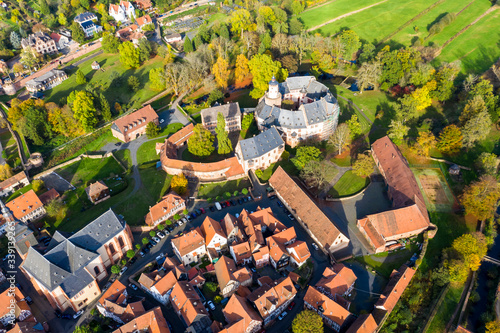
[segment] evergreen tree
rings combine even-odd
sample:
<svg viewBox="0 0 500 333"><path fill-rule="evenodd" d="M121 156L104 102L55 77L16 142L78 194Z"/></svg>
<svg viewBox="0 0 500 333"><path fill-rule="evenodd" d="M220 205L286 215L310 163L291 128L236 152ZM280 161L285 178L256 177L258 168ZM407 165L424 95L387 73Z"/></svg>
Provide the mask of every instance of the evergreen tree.
<svg viewBox="0 0 500 333"><path fill-rule="evenodd" d="M107 100L103 94L101 92L99 95L99 101L101 112L101 114L103 118L106 122L111 120L112 116L110 106Z"/></svg>
<svg viewBox="0 0 500 333"><path fill-rule="evenodd" d="M223 114L219 112L217 116L217 125L216 129L218 145L218 153L221 155L230 153L233 149L232 144L229 138L225 128L226 125L225 120Z"/></svg>
<svg viewBox="0 0 500 333"><path fill-rule="evenodd" d="M193 52L193 45L191 41L188 36L185 37L184 46L184 52L187 53Z"/></svg>
<svg viewBox="0 0 500 333"><path fill-rule="evenodd" d="M14 31L12 31L10 35L10 41L12 45L15 49L20 49L21 47L21 39L18 33Z"/></svg>

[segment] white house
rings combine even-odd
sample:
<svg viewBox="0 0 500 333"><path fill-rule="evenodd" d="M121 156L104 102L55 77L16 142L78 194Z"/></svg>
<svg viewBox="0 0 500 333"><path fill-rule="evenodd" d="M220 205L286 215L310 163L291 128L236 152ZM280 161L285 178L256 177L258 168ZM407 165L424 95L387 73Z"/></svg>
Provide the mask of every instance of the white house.
<svg viewBox="0 0 500 333"><path fill-rule="evenodd" d="M221 249L227 247L227 240L226 236L219 223L219 222L207 216L204 221L200 228L202 233L205 238L205 242L207 249L213 248L219 253Z"/></svg>
<svg viewBox="0 0 500 333"><path fill-rule="evenodd" d="M207 254L206 246L205 245L205 241L199 228L190 231L179 237L172 239L172 247L176 256L182 264L186 265L190 264L194 262L197 263L201 258Z"/></svg>
<svg viewBox="0 0 500 333"><path fill-rule="evenodd" d="M74 20L76 22L81 26L85 34L86 38L90 37L97 33L102 31L102 27L93 22L98 20L96 14L90 12L86 12L81 14L80 14L75 17Z"/></svg>
<svg viewBox="0 0 500 333"><path fill-rule="evenodd" d="M117 5L113 4L110 4L109 11L109 15L113 17L115 20L123 23L134 19L135 17L135 8L131 2L125 1L119 1L121 2Z"/></svg>
<svg viewBox="0 0 500 333"><path fill-rule="evenodd" d="M165 276L161 277L158 271L155 271L149 274L143 273L140 277L138 281L142 288L150 294L159 302L165 306L168 302L173 288L177 282L177 280L173 271L168 272Z"/></svg>

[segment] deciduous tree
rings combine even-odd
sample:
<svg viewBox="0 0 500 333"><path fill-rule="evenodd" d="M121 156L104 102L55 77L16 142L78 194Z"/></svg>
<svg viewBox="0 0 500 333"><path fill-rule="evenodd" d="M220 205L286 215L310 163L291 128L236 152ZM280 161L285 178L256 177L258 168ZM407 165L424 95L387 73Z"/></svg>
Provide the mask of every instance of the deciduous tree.
<svg viewBox="0 0 500 333"><path fill-rule="evenodd" d="M295 333L320 333L324 332L323 325L323 321L321 317L315 312L310 310L304 310L297 314L292 323L292 331Z"/></svg>
<svg viewBox="0 0 500 333"><path fill-rule="evenodd" d="M491 118L486 110L475 115L475 117L468 120L465 123L461 128L461 130L463 137L463 146L467 148L472 148L477 141L484 140L489 134L492 123Z"/></svg>
<svg viewBox="0 0 500 333"><path fill-rule="evenodd" d="M407 135L410 128L407 126L405 126L401 120L391 120L389 127L388 135L391 140L397 145L403 144L404 138Z"/></svg>
<svg viewBox="0 0 500 333"><path fill-rule="evenodd" d="M242 130L248 130L250 127L254 119L254 118L253 114L249 113L247 114L245 114L242 120L242 125L241 123Z"/></svg>
<svg viewBox="0 0 500 333"><path fill-rule="evenodd" d="M340 124L339 124L336 130L333 134L328 140L329 145L330 143L337 151L340 155L350 142L350 131L348 125L344 123Z"/></svg>
<svg viewBox="0 0 500 333"><path fill-rule="evenodd" d="M160 131L160 128L152 121L148 123L146 127L146 134L148 138L148 139L157 137Z"/></svg>
<svg viewBox="0 0 500 333"><path fill-rule="evenodd" d="M48 216L56 218L57 220L61 220L65 218L67 213L68 209L67 205L60 199L53 199L46 204L45 207Z"/></svg>
<svg viewBox="0 0 500 333"><path fill-rule="evenodd" d="M140 66L140 54L139 50L135 48L132 42L125 42L121 44L120 44L119 48L120 58L120 62L127 68L136 68Z"/></svg>
<svg viewBox="0 0 500 333"><path fill-rule="evenodd" d="M214 137L211 132L204 128L202 124L198 124L193 128L193 133L188 140L188 149L191 154L198 156L209 156L215 149L213 145L214 141Z"/></svg>
<svg viewBox="0 0 500 333"><path fill-rule="evenodd" d="M242 36L244 31L251 31L255 30L255 24L252 17L251 13L246 9L240 9L233 12L230 17L231 31Z"/></svg>
<svg viewBox="0 0 500 333"><path fill-rule="evenodd" d="M261 98L268 89L269 82L274 75L278 81L283 81L287 78L288 74L287 70L281 68L281 64L277 61L273 61L271 57L265 54L254 56L248 63L249 69L253 76L253 84L254 88L250 94L253 98Z"/></svg>
<svg viewBox="0 0 500 333"><path fill-rule="evenodd" d="M305 181L308 186L312 186L317 188L322 191L328 184L327 173L327 166L320 162L315 160L311 160L303 168L300 173L301 178Z"/></svg>
<svg viewBox="0 0 500 333"><path fill-rule="evenodd" d="M186 35L183 46L184 51L186 54L194 51L193 44L189 37L187 36Z"/></svg>
<svg viewBox="0 0 500 333"><path fill-rule="evenodd" d="M0 165L0 181L3 181L13 176L12 168L6 163L4 165Z"/></svg>
<svg viewBox="0 0 500 333"><path fill-rule="evenodd" d="M154 68L150 70L149 74L149 78L150 88L157 91L161 91L165 89L166 88L164 74L164 69L161 67L157 67L159 68Z"/></svg>
<svg viewBox="0 0 500 333"><path fill-rule="evenodd" d="M141 62L143 62L147 61L150 57L152 53L152 48L149 40L145 38L141 38L143 39L140 39L137 50L138 50L139 54L139 58Z"/></svg>
<svg viewBox="0 0 500 333"><path fill-rule="evenodd" d="M353 173L361 177L366 177L372 174L373 173L375 164L372 157L370 155L366 154L360 154L357 158L353 165Z"/></svg>
<svg viewBox="0 0 500 333"><path fill-rule="evenodd" d="M435 77L437 84L436 89L432 92L432 96L442 102L446 101L451 98L455 90L454 81L456 77L460 70L460 66L456 63L444 63L435 75Z"/></svg>
<svg viewBox="0 0 500 333"><path fill-rule="evenodd" d="M414 148L416 152L419 156L427 157L429 156L429 152L436 144L436 139L432 132L428 131L423 131L421 132L420 132L415 145Z"/></svg>
<svg viewBox="0 0 500 333"><path fill-rule="evenodd" d="M439 139L436 146L440 151L446 154L454 154L458 152L462 147L462 143L463 137L461 131L457 126L452 124L444 128L439 135Z"/></svg>
<svg viewBox="0 0 500 333"><path fill-rule="evenodd" d="M214 75L216 83L223 89L226 89L228 85L228 81L230 73L227 60L221 57L219 57L216 62L212 67L212 74Z"/></svg>
<svg viewBox="0 0 500 333"><path fill-rule="evenodd" d="M111 272L114 274L119 274L120 272L120 267L117 265L113 265L111 268Z"/></svg>
<svg viewBox="0 0 500 333"><path fill-rule="evenodd" d="M179 175L174 175L171 182L171 186L174 191L180 195L186 193L187 189L188 181L184 174L180 173Z"/></svg>
<svg viewBox="0 0 500 333"><path fill-rule="evenodd" d="M12 45L15 49L20 49L21 47L21 39L19 35L16 31L11 31L10 36L10 41Z"/></svg>
<svg viewBox="0 0 500 333"><path fill-rule="evenodd" d="M482 175L479 180L472 183L466 187L462 196L461 197L461 202L464 207L467 214L471 214L475 216L480 220L484 220L493 217L495 210L497 206L497 202L500 198L500 188L498 183L494 177L487 175Z"/></svg>
<svg viewBox="0 0 500 333"><path fill-rule="evenodd" d="M236 59L236 61L235 78L236 82L243 82L243 81L249 73L248 60L245 56L244 54L239 54Z"/></svg>
<svg viewBox="0 0 500 333"><path fill-rule="evenodd" d="M481 172L481 173L494 176L497 174L498 166L499 163L497 154L492 153L485 152L481 153L476 161L476 165Z"/></svg>
<svg viewBox="0 0 500 333"><path fill-rule="evenodd" d="M102 47L106 52L111 53L118 53L120 44L121 43L120 41L114 34L110 33L105 33L103 36L101 44L102 44Z"/></svg>
<svg viewBox="0 0 500 333"><path fill-rule="evenodd" d="M485 325L486 333L500 333L500 320L494 320L496 321L491 321L486 323Z"/></svg>
<svg viewBox="0 0 500 333"><path fill-rule="evenodd" d="M311 161L319 161L319 158L321 154L321 151L317 148L313 146L301 146L297 148L296 156L291 159L292 163L295 165L298 170L302 170L305 166L307 164Z"/></svg>
<svg viewBox="0 0 500 333"><path fill-rule="evenodd" d="M349 120L346 123L348 126L350 133L351 137L354 138L361 134L362 132L361 124L360 123L356 114L353 114Z"/></svg>
<svg viewBox="0 0 500 333"><path fill-rule="evenodd" d="M83 44L85 41L85 34L83 30L80 25L76 22L73 22L70 27L72 33L71 35L73 40L77 41L79 44ZM73 1L75 0L71 0Z"/></svg>
<svg viewBox="0 0 500 333"><path fill-rule="evenodd" d="M131 91L136 92L140 89L140 82L138 78L135 76L133 75L128 78L127 83Z"/></svg>

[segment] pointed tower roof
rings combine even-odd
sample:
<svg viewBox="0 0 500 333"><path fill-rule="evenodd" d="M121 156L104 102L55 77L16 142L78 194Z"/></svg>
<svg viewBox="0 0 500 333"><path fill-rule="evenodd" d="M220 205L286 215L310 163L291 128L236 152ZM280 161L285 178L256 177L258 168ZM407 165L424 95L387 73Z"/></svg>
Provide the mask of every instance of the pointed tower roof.
<svg viewBox="0 0 500 333"><path fill-rule="evenodd" d="M270 82L269 81L269 85L277 85L279 84L274 75L273 76Z"/></svg>
<svg viewBox="0 0 500 333"><path fill-rule="evenodd" d="M2 202L4 201L0 199L0 206L2 215L6 222L12 222L15 220L13 215L9 208Z"/></svg>

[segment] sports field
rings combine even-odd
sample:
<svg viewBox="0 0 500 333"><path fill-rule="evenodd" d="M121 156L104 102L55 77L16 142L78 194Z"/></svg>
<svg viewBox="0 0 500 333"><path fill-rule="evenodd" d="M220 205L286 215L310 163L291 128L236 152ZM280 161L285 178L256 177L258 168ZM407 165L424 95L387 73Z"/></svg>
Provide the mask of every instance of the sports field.
<svg viewBox="0 0 500 333"><path fill-rule="evenodd" d="M430 211L449 212L453 206L454 198L448 186L440 169L431 169L411 168L414 174L421 191L422 191L427 208Z"/></svg>

